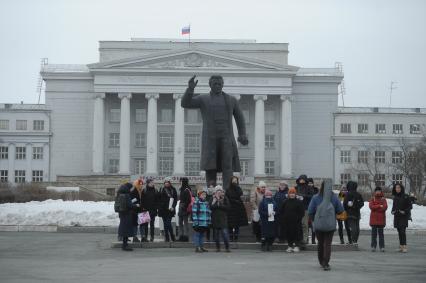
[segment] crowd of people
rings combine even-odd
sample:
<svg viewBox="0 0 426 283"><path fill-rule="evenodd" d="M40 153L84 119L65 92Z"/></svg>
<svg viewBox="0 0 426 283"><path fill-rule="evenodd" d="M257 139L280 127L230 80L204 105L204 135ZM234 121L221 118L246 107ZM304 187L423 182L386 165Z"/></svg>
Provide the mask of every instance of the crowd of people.
<svg viewBox="0 0 426 283"><path fill-rule="evenodd" d="M131 238L136 242L154 241L154 222L157 215L162 219L165 242L176 241L189 242L190 223L192 223L192 235L196 253L203 253L208 251L204 246L204 238L210 239L212 230L217 253L221 251L221 241L225 252L230 252L230 242L239 240L240 228L248 225L248 214L243 201L243 192L240 186L238 177L232 176L229 189L225 191L222 186L211 184L207 188L199 189L194 196L187 177L180 178L179 195L170 178L165 178L162 186L158 191L152 179L143 180L139 178L132 183L125 183L118 189L115 206L120 218L119 237L122 242L122 249L128 251L132 250L128 243ZM296 186L290 188L286 182L281 181L274 195L264 181L260 181L250 195L252 231L263 252L271 252L274 241L287 242L288 246L286 253L297 253L305 249L310 238L312 244L318 243L318 261L325 271L330 269L331 243L337 226L341 245L345 244L343 226L346 230L347 240L346 244L357 246L360 230L361 209L364 205L364 199L357 189L357 183L352 180L342 187L338 195L333 193L331 181L322 182L320 188L315 187L313 179L302 174L296 181ZM376 187L373 195L369 201L371 234L371 252L377 251L377 235L379 251L385 252L385 243L383 230L386 225L386 212L388 206L381 187ZM392 213L394 217L394 227L397 229L400 243L399 252L407 253L406 230L411 214L413 200L406 194L402 184L395 184L392 191L393 197ZM176 220L178 237L176 238L172 224L173 216ZM148 226L150 234L148 241ZM138 238L139 231L141 240Z"/></svg>

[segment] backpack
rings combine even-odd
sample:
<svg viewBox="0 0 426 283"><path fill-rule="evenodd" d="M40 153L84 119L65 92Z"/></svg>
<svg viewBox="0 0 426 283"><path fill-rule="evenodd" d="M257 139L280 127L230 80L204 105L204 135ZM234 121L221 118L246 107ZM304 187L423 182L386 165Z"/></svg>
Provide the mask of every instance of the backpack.
<svg viewBox="0 0 426 283"><path fill-rule="evenodd" d="M128 203L128 196L125 194L118 194L115 199L114 206L114 208L115 212L119 213L120 212L125 212L129 210Z"/></svg>
<svg viewBox="0 0 426 283"><path fill-rule="evenodd" d="M332 192L331 187L332 186L330 181L324 181L324 188L323 199L321 203L317 208L315 215L314 222L314 227L315 231L325 232L336 231L336 216L335 209L331 201Z"/></svg>
<svg viewBox="0 0 426 283"><path fill-rule="evenodd" d="M187 212L188 214L192 214L192 208L195 201L195 196L194 198L190 189L188 189L190 195L191 201L187 208Z"/></svg>

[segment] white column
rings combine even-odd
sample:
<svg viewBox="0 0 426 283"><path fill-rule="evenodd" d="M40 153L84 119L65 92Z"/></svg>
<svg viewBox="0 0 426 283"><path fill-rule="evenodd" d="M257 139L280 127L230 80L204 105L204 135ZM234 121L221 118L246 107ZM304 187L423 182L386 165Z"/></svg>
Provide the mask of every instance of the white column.
<svg viewBox="0 0 426 283"><path fill-rule="evenodd" d="M104 105L105 93L96 93L95 96L94 106L93 127L93 133L92 156L92 170L94 174L103 174L104 156L104 124L105 114Z"/></svg>
<svg viewBox="0 0 426 283"><path fill-rule="evenodd" d="M147 150L146 175L151 176L158 175L157 164L157 121L157 101L159 97L159 93L148 93L144 96L148 99L147 130Z"/></svg>
<svg viewBox="0 0 426 283"><path fill-rule="evenodd" d="M182 94L173 94L173 98L175 101L175 113L174 136L174 160L173 175L178 176L185 176L184 157L185 149L184 116L184 108L181 107L181 102Z"/></svg>
<svg viewBox="0 0 426 283"><path fill-rule="evenodd" d="M291 101L291 97L285 95L281 95L282 104L281 117L281 176L288 178L292 176L292 124Z"/></svg>
<svg viewBox="0 0 426 283"><path fill-rule="evenodd" d="M8 149L8 157L9 161L8 174L8 179L10 183L15 183L15 164L16 150L16 146L14 143L10 143Z"/></svg>
<svg viewBox="0 0 426 283"><path fill-rule="evenodd" d="M254 176L265 176L265 131L264 108L264 102L267 98L267 95L254 95L255 105L255 141L254 147L255 147L254 170Z"/></svg>
<svg viewBox="0 0 426 283"><path fill-rule="evenodd" d="M120 121L120 153L119 170L119 174L130 174L130 110L131 112L130 104L130 100L132 96L131 93L119 93L118 96L121 100Z"/></svg>
<svg viewBox="0 0 426 283"><path fill-rule="evenodd" d="M46 181L50 181L49 162L49 157L50 159L49 152L49 143L44 143L43 146L43 180Z"/></svg>
<svg viewBox="0 0 426 283"><path fill-rule="evenodd" d="M235 119L232 115L233 132L235 140L236 141L237 147L239 147L238 138L238 130ZM241 98L241 95L234 95L234 96L237 100L238 102Z"/></svg>
<svg viewBox="0 0 426 283"><path fill-rule="evenodd" d="M31 143L27 143L26 146L26 165L25 182L27 182L27 183L32 181L32 145Z"/></svg>

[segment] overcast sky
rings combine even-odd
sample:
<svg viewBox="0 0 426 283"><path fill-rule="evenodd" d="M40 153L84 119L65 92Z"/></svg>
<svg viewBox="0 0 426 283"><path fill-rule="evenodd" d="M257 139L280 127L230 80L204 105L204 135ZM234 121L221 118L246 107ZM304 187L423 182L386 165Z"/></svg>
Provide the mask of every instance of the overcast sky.
<svg viewBox="0 0 426 283"><path fill-rule="evenodd" d="M189 1L163 0L139 1L75 0L71 1L51 0L26 1L20 0L0 0L0 29L1 82L0 103L37 102L36 88L39 74L40 58L47 57L50 63L88 64L98 62L98 40L128 40L132 37L165 38L182 38L179 30L190 22L192 38L207 39L254 39L260 42L289 42L289 64L304 67L333 67L336 61L343 62L346 89L345 106L389 106L390 81L397 82L392 98L392 107L426 107L426 1L404 0L363 1L329 0L295 1L274 0L241 0Z"/></svg>

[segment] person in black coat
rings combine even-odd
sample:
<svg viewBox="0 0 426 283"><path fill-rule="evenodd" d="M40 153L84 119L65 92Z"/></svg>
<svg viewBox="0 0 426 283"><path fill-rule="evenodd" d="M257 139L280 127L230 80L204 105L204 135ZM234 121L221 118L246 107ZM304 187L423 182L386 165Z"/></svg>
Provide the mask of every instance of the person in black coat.
<svg viewBox="0 0 426 283"><path fill-rule="evenodd" d="M409 197L405 192L404 186L401 184L394 184L392 191L392 195L394 196L392 210L391 212L394 216L394 227L397 229L400 243L400 252L407 253L406 233L406 229L408 226L408 221L411 216L412 203L409 198Z"/></svg>
<svg viewBox="0 0 426 283"><path fill-rule="evenodd" d="M308 184L308 177L302 173L296 181L297 187L296 185L297 195L298 199L302 201L304 206L305 211L305 215L302 220L301 225L299 229L299 235L298 237L301 248L304 249L307 242L308 242L309 232L309 218L307 212L308 207L311 200L314 194L312 188Z"/></svg>
<svg viewBox="0 0 426 283"><path fill-rule="evenodd" d="M303 202L296 198L296 188L290 188L288 192L288 198L284 201L279 209L278 213L280 224L285 227L284 231L286 231L286 236L288 243L288 247L287 252L299 252L300 250L297 244L298 242L298 230L301 224L302 219L305 215L305 211L304 207Z"/></svg>
<svg viewBox="0 0 426 283"><path fill-rule="evenodd" d="M180 234L178 241L187 242L189 241L189 223L188 223L192 208L190 207L193 197L188 178L184 177L180 178L181 186L179 192L179 199L180 201L178 211L179 220Z"/></svg>
<svg viewBox="0 0 426 283"><path fill-rule="evenodd" d="M211 220L213 231L213 237L215 241L216 245L216 251L220 253L220 236L221 234L225 245L226 252L230 252L229 245L228 223L227 214L230 208L230 204L228 199L226 196L222 186L219 185L215 187L213 196L210 202L211 216Z"/></svg>
<svg viewBox="0 0 426 283"><path fill-rule="evenodd" d="M364 201L360 193L357 192L357 183L353 181L349 181L346 186L348 192L345 197L343 203L344 209L347 213L348 219L347 219L353 244L356 245L359 237L360 230L359 225L361 216L360 211L364 205Z"/></svg>
<svg viewBox="0 0 426 283"><path fill-rule="evenodd" d="M123 243L121 248L126 251L132 251L133 249L128 246L128 238L134 236L134 232L135 220L137 224L136 210L138 209L138 202L133 203L130 194L134 189L132 183L126 183L121 185L117 191L117 196L124 195L126 202L127 211L119 212L119 217L120 221L118 229L118 234L122 239Z"/></svg>
<svg viewBox="0 0 426 283"><path fill-rule="evenodd" d="M171 221L174 216L177 203L177 193L176 189L172 186L170 178L166 177L164 183L164 187L160 191L160 195L159 216L163 218L164 227L165 241L169 243L170 239L175 242L175 237L172 226Z"/></svg>
<svg viewBox="0 0 426 283"><path fill-rule="evenodd" d="M146 186L142 192L142 212L149 212L150 218L150 222L142 225L143 229L143 237L142 241L147 241L148 235L148 224L150 227L150 242L154 241L155 227L155 218L158 213L157 213L159 205L159 194L155 187L153 179L147 179Z"/></svg>
<svg viewBox="0 0 426 283"><path fill-rule="evenodd" d="M314 195L318 194L319 190L319 188L315 187L314 181L313 178L308 178L308 187L309 185L311 192L312 190L312 195ZM313 228L312 221L308 221L308 226L311 231L311 240L312 244L316 244L315 238L316 240L315 230Z"/></svg>
<svg viewBox="0 0 426 283"><path fill-rule="evenodd" d="M227 213L228 223L228 229L230 237L230 241L238 241L240 227L247 226L248 224L248 219L246 210L244 204L242 200L243 192L239 185L239 181L238 177L234 176L231 179L231 183L228 189L225 194L228 199L230 203L230 207Z"/></svg>

